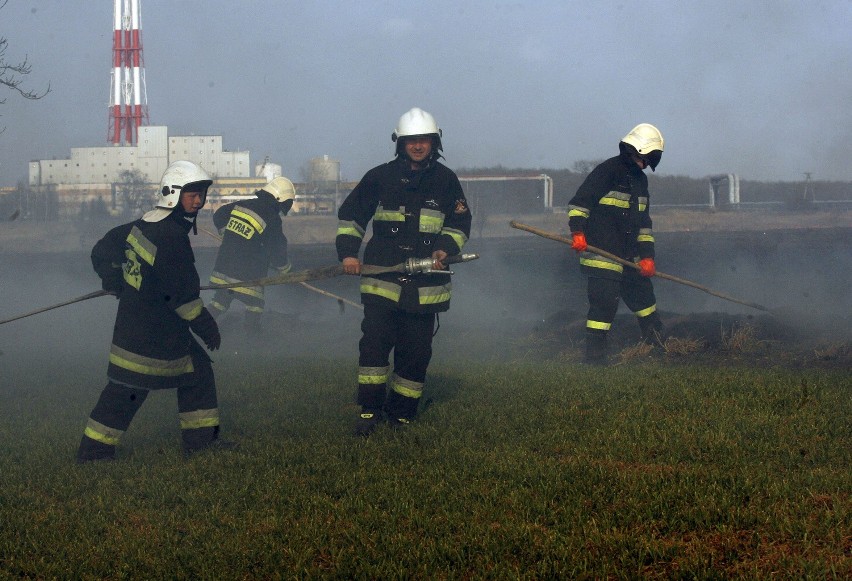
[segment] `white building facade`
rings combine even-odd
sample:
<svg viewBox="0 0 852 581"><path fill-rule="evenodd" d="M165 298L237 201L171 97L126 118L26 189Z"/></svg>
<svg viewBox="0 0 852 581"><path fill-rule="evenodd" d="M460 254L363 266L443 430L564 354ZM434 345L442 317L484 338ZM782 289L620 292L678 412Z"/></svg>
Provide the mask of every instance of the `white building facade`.
<svg viewBox="0 0 852 581"><path fill-rule="evenodd" d="M69 159L30 161L29 166L29 183L30 187L51 185L110 184L118 182L122 171L139 169L149 183L158 183L168 164L177 160L188 160L198 164L213 177L251 177L250 151L227 151L222 149L222 136L169 136L167 126L143 126L138 129L138 143L134 146L112 146L71 148L71 155Z"/></svg>

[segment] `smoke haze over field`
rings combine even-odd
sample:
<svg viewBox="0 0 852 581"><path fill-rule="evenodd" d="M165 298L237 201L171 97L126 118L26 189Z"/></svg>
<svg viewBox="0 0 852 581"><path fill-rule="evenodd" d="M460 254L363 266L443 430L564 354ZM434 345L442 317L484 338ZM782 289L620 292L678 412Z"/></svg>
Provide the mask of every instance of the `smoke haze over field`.
<svg viewBox="0 0 852 581"><path fill-rule="evenodd" d="M851 341L850 326L852 272L850 239L829 231L806 231L729 234L707 246L704 233L672 233L659 235L658 269L696 282L733 297L767 306L780 324L808 337L803 349L823 341ZM454 266L453 298L450 312L441 315L436 345L436 358L451 357L512 359L531 347L517 343L552 318L575 321L582 332L587 306L585 282L572 251L558 243L531 236L500 240L473 238L465 250L480 253L480 260ZM258 341L247 343L242 323L243 307L237 303L222 319L223 351L230 357L260 351L272 357L332 358L355 368L362 312L348 305L341 314L336 302L297 285L286 285L267 289L266 334ZM112 297L101 297L0 326L0 363L1 367L36 365L41 358L65 358L71 375L82 374L98 385L103 381L117 302ZM100 282L91 270L87 251L58 254L0 254L0 278L3 282L1 320L98 290ZM719 312L760 316L766 314L669 281L654 279L659 309L665 314L684 315ZM293 246L291 256L297 270L335 263L336 255L332 245ZM358 302L358 280L346 276L315 282L316 286ZM216 257L212 248L196 250L197 268L205 283ZM619 332L638 335L638 328L632 321L617 322ZM831 267L813 267L813 255ZM203 291L202 298L209 302L212 291ZM802 255L800 248L807 248L814 254Z"/></svg>
<svg viewBox="0 0 852 581"><path fill-rule="evenodd" d="M343 178L353 180L392 154L390 135L400 114L415 104L433 113L443 129L447 163L453 167L570 168L575 161L605 158L615 153L615 143L637 122L652 122L661 129L668 143L660 173L695 176L733 172L752 180L800 180L806 171L819 180L852 180L847 158L852 137L852 36L848 31L852 10L849 0L664 1L579 3L548 0L537 2L378 2L298 3L251 0L142 1L142 34L151 124L168 125L172 134L223 134L226 149L249 149L255 162L267 155L295 179L308 159L325 154L340 160ZM5 59L14 64L26 57L33 68L24 86L37 92L50 84L52 92L38 102L0 91L0 128L0 186L26 178L29 159L68 158L71 147L105 146L112 43L112 2L12 0L0 11L1 35L10 41Z"/></svg>

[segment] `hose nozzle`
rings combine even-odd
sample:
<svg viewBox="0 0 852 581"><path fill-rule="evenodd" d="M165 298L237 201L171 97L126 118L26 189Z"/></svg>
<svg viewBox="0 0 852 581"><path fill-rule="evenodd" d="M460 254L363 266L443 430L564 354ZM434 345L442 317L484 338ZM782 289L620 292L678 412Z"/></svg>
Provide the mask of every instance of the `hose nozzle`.
<svg viewBox="0 0 852 581"><path fill-rule="evenodd" d="M417 259L413 258L407 259L405 263L405 274L415 274L419 273L428 274L443 274L452 275L454 271L444 270L440 270L434 269L434 265L435 259L430 257ZM468 262L479 258L479 254L469 253L464 254L459 254L447 257L442 262L448 265L463 262Z"/></svg>

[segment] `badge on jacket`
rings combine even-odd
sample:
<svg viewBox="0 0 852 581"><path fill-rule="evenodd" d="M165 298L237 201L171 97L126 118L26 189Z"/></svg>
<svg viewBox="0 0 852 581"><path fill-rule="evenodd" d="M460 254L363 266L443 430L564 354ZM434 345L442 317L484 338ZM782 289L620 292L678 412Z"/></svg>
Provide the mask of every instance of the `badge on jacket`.
<svg viewBox="0 0 852 581"><path fill-rule="evenodd" d="M454 212L456 214L465 214L468 210L465 199L457 199Z"/></svg>

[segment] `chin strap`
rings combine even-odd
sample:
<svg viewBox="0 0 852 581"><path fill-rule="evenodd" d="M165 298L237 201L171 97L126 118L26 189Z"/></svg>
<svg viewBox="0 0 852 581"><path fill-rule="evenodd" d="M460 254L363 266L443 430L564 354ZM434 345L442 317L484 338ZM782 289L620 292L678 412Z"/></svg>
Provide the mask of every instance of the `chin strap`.
<svg viewBox="0 0 852 581"><path fill-rule="evenodd" d="M197 213L191 214L183 213L183 219L191 223L192 227L192 231L194 235L198 235L197 218Z"/></svg>

